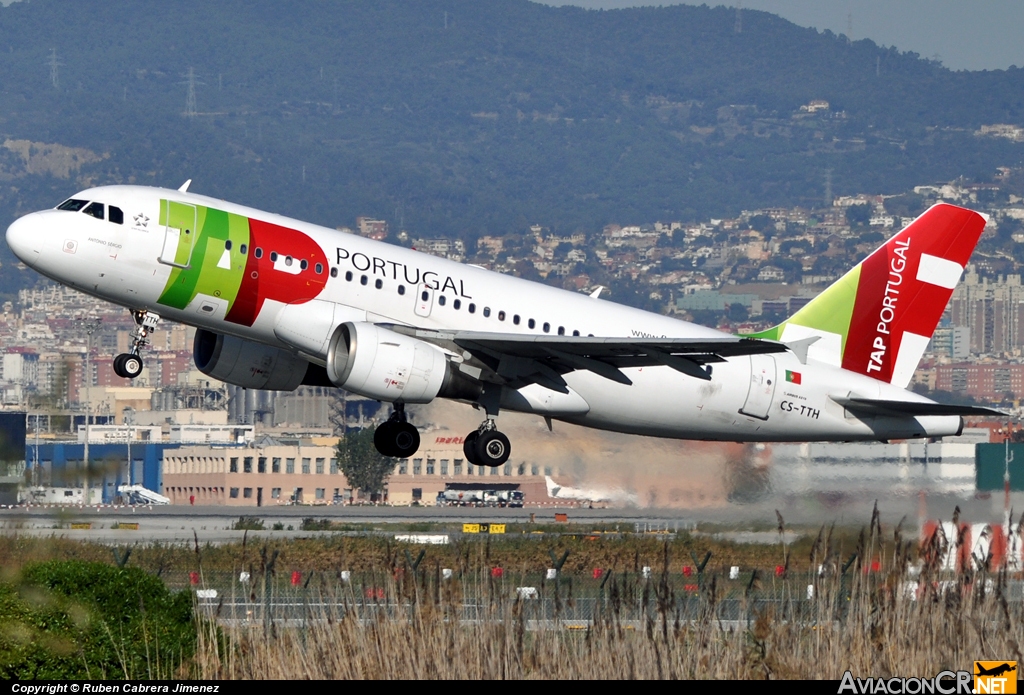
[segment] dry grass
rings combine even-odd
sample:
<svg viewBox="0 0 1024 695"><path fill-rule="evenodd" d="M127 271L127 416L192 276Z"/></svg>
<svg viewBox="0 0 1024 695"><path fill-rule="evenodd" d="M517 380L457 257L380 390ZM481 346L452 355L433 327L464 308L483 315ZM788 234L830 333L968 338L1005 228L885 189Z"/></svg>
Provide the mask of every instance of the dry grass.
<svg viewBox="0 0 1024 695"><path fill-rule="evenodd" d="M881 530L873 518L870 531L861 536L852 562L839 555L825 529L804 559L812 568L822 564L824 572L790 572L786 577L755 576L747 585L732 620L724 620L723 584L715 575L704 579L696 605L677 595L666 571L651 579L615 575L602 589L600 608L591 624L576 630L562 622L555 598L554 620L537 623L537 613L547 602L514 599L481 573L443 582L431 572L410 573L386 585L386 599L365 602L358 591L335 597L343 608L331 613L309 611L303 626L291 627L260 623L217 631L210 622L203 627L195 665L197 676L205 678L284 679L536 678L553 679L692 678L840 678L847 669L859 676L933 676L942 669L969 670L976 659L1023 659L1024 615L1020 601L1008 601L1012 583L1019 595L1020 576L987 570L988 559L980 559L975 568L954 577L938 570L945 539L918 551L895 530L882 556ZM859 558L881 558L881 571L865 571ZM919 553L925 564L912 580L907 570ZM483 614L467 621L466 605L482 606ZM789 548L780 548L783 566L791 564ZM814 586L814 598L807 600L807 584Z"/></svg>

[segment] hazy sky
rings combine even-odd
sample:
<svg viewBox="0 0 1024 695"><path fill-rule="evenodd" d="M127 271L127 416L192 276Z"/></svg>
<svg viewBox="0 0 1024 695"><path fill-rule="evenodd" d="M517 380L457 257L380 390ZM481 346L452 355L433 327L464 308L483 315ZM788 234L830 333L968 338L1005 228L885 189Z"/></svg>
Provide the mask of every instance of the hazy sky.
<svg viewBox="0 0 1024 695"><path fill-rule="evenodd" d="M742 0L741 7L777 14L799 25L846 34L851 23L853 40L867 38L886 46L894 46L903 51L914 51L927 58L938 58L948 67L955 70L1001 69L1011 65L1024 66L1024 0ZM590 8L618 8L645 5L680 4L654 0L546 0L546 4L559 5L570 4ZM737 5L736 1L725 3L709 0L708 5ZM681 4L700 4L696 1Z"/></svg>

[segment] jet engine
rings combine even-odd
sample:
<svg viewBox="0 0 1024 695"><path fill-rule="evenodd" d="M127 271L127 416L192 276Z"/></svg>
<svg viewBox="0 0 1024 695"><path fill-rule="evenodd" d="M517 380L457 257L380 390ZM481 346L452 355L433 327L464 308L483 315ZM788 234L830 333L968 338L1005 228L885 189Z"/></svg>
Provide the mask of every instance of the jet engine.
<svg viewBox="0 0 1024 695"><path fill-rule="evenodd" d="M480 395L480 386L452 368L446 354L433 344L365 322L346 322L336 328L330 340L327 356L327 376L334 385L365 397L388 402L427 403L439 396L472 400Z"/></svg>
<svg viewBox="0 0 1024 695"><path fill-rule="evenodd" d="M201 372L212 378L245 388L286 391L292 391L303 383L312 366L308 361L283 350L251 341L200 329L196 332L193 349L193 355L196 366Z"/></svg>

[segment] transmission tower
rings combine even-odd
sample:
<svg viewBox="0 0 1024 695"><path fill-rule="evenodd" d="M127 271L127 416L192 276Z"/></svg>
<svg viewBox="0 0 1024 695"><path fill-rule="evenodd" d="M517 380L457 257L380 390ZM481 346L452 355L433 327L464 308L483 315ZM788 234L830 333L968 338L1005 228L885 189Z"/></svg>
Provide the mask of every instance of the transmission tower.
<svg viewBox="0 0 1024 695"><path fill-rule="evenodd" d="M347 408L346 393L343 389L333 389L329 403L329 421L336 436L344 436L346 429L346 412Z"/></svg>
<svg viewBox="0 0 1024 695"><path fill-rule="evenodd" d="M738 34L742 34L742 3L738 2L736 6L736 13L734 29L734 33Z"/></svg>
<svg viewBox="0 0 1024 695"><path fill-rule="evenodd" d="M833 203L832 176L832 169L825 169L825 202L827 206L831 207Z"/></svg>
<svg viewBox="0 0 1024 695"><path fill-rule="evenodd" d="M195 88L197 84L202 84L195 75L194 68L190 67L185 77L186 78L184 82L187 86L187 93L185 110L184 115L188 118L194 118L197 114L196 97Z"/></svg>
<svg viewBox="0 0 1024 695"><path fill-rule="evenodd" d="M852 12L848 13L847 22L847 40L848 44L852 44L852 33L853 27Z"/></svg>
<svg viewBox="0 0 1024 695"><path fill-rule="evenodd" d="M59 60L57 53L55 48L52 48L48 64L50 68L50 77L52 85L55 89L59 89L59 67L63 65Z"/></svg>

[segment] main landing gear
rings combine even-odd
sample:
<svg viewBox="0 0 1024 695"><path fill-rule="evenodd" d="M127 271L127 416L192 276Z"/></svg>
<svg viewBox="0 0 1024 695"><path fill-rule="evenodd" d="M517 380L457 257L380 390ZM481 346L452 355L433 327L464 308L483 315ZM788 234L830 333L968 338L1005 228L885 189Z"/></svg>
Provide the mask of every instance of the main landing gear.
<svg viewBox="0 0 1024 695"><path fill-rule="evenodd" d="M129 352L117 355L113 361L113 369L116 375L123 378L133 379L139 376L143 369L143 362L140 355L141 349L148 343L147 338L155 329L160 318L157 314L143 310L133 310L132 313L136 326L132 333L132 345Z"/></svg>
<svg viewBox="0 0 1024 695"><path fill-rule="evenodd" d="M420 436L417 429L407 421L404 403L394 403L394 411L389 419L377 427L374 434L374 443L379 453L385 456L400 458L407 458L413 455L418 450L420 443Z"/></svg>
<svg viewBox="0 0 1024 695"><path fill-rule="evenodd" d="M479 429L466 436L463 447L464 454L467 460L476 465L482 466L497 467L506 463L510 456L511 446L508 437L498 430L494 419L488 417L481 425Z"/></svg>

